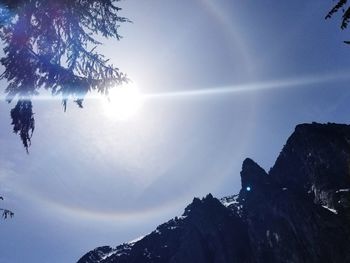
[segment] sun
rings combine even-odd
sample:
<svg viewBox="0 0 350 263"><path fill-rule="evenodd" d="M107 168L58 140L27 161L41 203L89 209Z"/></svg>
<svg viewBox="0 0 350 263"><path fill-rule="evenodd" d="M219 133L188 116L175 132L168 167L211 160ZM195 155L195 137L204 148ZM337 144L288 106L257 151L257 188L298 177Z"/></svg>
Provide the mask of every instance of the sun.
<svg viewBox="0 0 350 263"><path fill-rule="evenodd" d="M143 103L143 97L142 95L135 85L127 84L128 85L118 86L110 89L108 97L103 102L104 111L107 116L112 118L116 120L121 120L121 121L129 119L137 113Z"/></svg>

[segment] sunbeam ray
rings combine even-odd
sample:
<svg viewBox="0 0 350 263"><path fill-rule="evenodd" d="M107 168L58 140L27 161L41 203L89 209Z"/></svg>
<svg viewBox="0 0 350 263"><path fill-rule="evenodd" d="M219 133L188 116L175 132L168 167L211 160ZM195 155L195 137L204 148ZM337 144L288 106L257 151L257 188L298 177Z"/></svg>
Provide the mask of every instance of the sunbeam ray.
<svg viewBox="0 0 350 263"><path fill-rule="evenodd" d="M159 93L149 94L144 94L144 98L165 98L186 97L214 95L220 95L234 93L250 92L255 91L260 91L274 89L283 89L297 87L303 87L311 85L327 83L337 81L342 81L350 79L350 72L345 72L343 73L332 73L327 75L323 74L305 76L300 78L295 78L275 80L250 83L234 85L203 89L196 89L181 91Z"/></svg>
<svg viewBox="0 0 350 263"><path fill-rule="evenodd" d="M299 87L299 88L317 84L323 84L338 81L350 80L350 71L345 71L340 73L319 74L303 76L299 78L292 78L275 80L256 82L232 85L202 89L193 89L170 92L150 93L145 93L141 95L144 99L176 98L194 97L230 94L248 92L269 90L272 89L277 89L295 88ZM32 97L21 97L21 99L28 99L40 101L57 100L62 100L63 97L51 95L37 95ZM85 98L85 100L94 100L104 98L104 96L99 94L88 94ZM2 101L8 98L3 94L0 98ZM69 98L73 100L76 98Z"/></svg>

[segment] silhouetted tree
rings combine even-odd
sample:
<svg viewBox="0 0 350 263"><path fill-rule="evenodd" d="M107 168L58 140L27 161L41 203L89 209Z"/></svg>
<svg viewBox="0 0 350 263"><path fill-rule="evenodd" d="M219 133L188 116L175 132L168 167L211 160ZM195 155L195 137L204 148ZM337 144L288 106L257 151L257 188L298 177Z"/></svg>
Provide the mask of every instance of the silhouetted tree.
<svg viewBox="0 0 350 263"><path fill-rule="evenodd" d="M337 0L336 4L333 7L327 14L325 18L325 19L329 19L333 17L333 15L339 12L343 13L342 14L341 23L340 27L342 30L346 29L349 23L350 19L350 8L348 0ZM350 44L350 41L344 41L344 43L349 44Z"/></svg>
<svg viewBox="0 0 350 263"><path fill-rule="evenodd" d="M14 215L15 214L11 211L7 209L1 208L0 209L1 213L2 211L2 216L5 220L6 219L9 217L13 217ZM3 197L0 196L0 200L3 200Z"/></svg>
<svg viewBox="0 0 350 263"><path fill-rule="evenodd" d="M20 135L23 144L27 151L31 141L31 137L35 126L31 98L37 95L40 88L48 89L54 95L61 95L64 110L66 110L68 98L73 98L79 107L82 107L84 95L91 90L96 90L101 93L106 94L109 88L126 80L126 76L120 72L118 68L108 63L108 59L96 51L96 46L101 44L96 38L97 34L107 38L115 38L119 40L118 28L120 24L129 20L118 15L120 8L115 5L118 0L0 0L0 37L4 46L4 56L0 61L5 69L0 78L7 79L7 87L5 91L7 95L7 102L17 99L17 104L11 111L13 131Z"/></svg>

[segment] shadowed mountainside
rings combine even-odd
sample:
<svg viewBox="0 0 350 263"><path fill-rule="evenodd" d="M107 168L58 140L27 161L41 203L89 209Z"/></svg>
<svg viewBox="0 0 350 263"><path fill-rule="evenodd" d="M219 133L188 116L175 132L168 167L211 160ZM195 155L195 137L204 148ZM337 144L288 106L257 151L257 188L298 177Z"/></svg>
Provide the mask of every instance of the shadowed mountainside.
<svg viewBox="0 0 350 263"><path fill-rule="evenodd" d="M254 160L247 159L243 162L241 174L242 187L239 194L217 199L210 194L202 199L194 198L193 202L187 206L182 216L173 219L159 226L151 233L137 241L120 245L114 248L108 246L96 248L83 256L77 263L166 263L188 263L277 262L350 262L350 126L339 124L321 124L313 123L298 125L281 152L275 164L267 174Z"/></svg>

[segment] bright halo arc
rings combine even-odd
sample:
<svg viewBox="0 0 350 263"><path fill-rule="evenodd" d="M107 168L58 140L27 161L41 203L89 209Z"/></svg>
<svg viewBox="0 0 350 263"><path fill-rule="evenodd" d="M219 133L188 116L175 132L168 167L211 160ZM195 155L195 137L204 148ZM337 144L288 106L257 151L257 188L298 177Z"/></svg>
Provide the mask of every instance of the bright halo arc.
<svg viewBox="0 0 350 263"><path fill-rule="evenodd" d="M143 104L143 97L142 95L135 85L129 85L117 86L109 90L109 94L107 98L103 102L104 111L107 116L116 120L124 121L129 119L135 115Z"/></svg>

